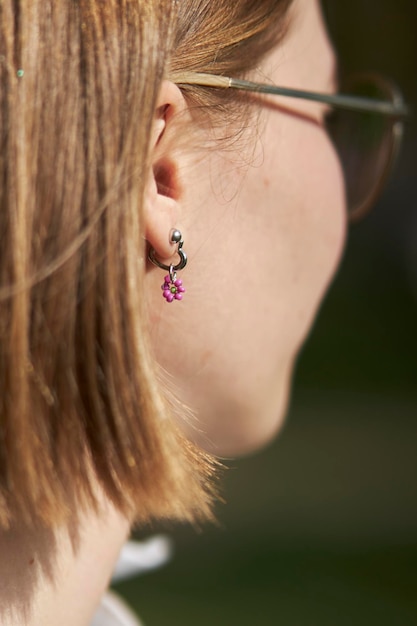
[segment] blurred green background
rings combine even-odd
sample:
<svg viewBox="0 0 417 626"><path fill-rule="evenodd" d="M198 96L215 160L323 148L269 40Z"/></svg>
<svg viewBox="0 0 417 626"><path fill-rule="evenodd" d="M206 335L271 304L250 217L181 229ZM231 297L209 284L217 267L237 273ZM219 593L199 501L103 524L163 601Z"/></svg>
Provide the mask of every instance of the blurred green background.
<svg viewBox="0 0 417 626"><path fill-rule="evenodd" d="M254 626L417 625L417 163L417 134L415 117L408 125L404 150L389 188L373 214L351 230L344 262L299 360L291 409L283 433L268 449L251 458L232 462L223 482L227 505L218 507L219 526L196 531L188 528L168 528L175 544L175 559L161 570L119 585L117 589L134 605L147 626ZM330 29L344 70L377 70L397 80L411 104L417 103L417 4L412 0L377 0L341 2L328 1ZM143 536L161 530L157 527L143 531Z"/></svg>

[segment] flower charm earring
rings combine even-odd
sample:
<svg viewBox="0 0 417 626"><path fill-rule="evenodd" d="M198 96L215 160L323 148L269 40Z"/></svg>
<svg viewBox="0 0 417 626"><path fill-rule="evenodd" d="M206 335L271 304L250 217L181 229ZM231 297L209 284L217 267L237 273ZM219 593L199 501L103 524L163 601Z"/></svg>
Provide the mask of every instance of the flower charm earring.
<svg viewBox="0 0 417 626"><path fill-rule="evenodd" d="M177 271L184 269L187 263L187 254L182 250L183 244L182 233L178 230L173 230L170 239L171 243L176 244L177 248L176 252L179 256L180 260L178 264L165 265L157 259L155 250L152 247L149 252L149 260L156 266L169 272L164 278L164 282L161 287L163 296L169 304L175 300L182 300L185 289L183 286L182 280L177 278Z"/></svg>
<svg viewBox="0 0 417 626"><path fill-rule="evenodd" d="M163 291L163 296L169 303L174 300L182 300L185 289L182 285L182 280L176 278L176 273L172 274L174 275L169 274L165 276L164 282L161 287Z"/></svg>

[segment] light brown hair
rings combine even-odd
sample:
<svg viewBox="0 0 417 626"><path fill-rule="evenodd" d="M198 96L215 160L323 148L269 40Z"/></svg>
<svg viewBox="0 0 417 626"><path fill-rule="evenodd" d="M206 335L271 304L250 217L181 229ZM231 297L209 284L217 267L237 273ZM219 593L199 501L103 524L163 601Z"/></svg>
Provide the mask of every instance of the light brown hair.
<svg viewBox="0 0 417 626"><path fill-rule="evenodd" d="M65 522L74 511L95 504L95 480L120 510L139 519L167 517L192 519L209 516L213 497L211 482L213 462L182 437L170 416L173 409L161 384L150 348L143 307L145 245L141 209L149 157L149 136L161 81L173 71L189 70L240 75L253 68L282 35L290 0L127 0L1 0L0 11L0 528L12 524L15 519L52 525ZM224 95L195 87L187 89L187 97L195 104L211 108L222 107Z"/></svg>

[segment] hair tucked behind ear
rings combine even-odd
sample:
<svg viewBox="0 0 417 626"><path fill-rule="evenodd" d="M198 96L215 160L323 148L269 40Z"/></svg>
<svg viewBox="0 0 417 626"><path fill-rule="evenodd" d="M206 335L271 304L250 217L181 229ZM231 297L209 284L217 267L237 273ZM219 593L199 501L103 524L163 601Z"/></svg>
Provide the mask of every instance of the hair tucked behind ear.
<svg viewBox="0 0 417 626"><path fill-rule="evenodd" d="M213 496L211 481L214 463L178 434L149 349L143 302L145 254L141 209L148 163L150 134L160 82L172 71L183 69L239 74L251 68L276 40L289 0L249 0L183 0L175 4L170 0L2 0L0 11L0 527L6 527L17 520L51 526L65 522L75 511L95 504L97 483L120 510L144 520L155 516L189 519L209 517ZM193 90L194 97L204 101L206 91Z"/></svg>
<svg viewBox="0 0 417 626"><path fill-rule="evenodd" d="M255 69L264 56L284 38L289 25L289 9L293 0L242 0L234 2L227 0L197 0L185 2L178 2L178 26L175 33L174 48L170 68L173 75L177 72L190 71L237 77L242 76ZM233 110L226 105L232 100L243 99L236 92L225 90L202 89L201 87L186 86L186 92L199 107L211 107L213 111L231 115Z"/></svg>

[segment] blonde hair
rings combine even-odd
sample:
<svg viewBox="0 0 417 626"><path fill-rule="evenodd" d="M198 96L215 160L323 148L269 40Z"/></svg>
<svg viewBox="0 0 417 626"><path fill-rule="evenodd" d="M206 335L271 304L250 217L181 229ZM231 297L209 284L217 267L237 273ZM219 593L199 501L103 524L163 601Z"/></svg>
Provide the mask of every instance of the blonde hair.
<svg viewBox="0 0 417 626"><path fill-rule="evenodd" d="M190 70L237 75L249 71L282 35L290 0L185 0L79 0L70 2L49 0L3 0L0 9L0 529L18 520L51 526L66 522L71 514L96 503L96 481L120 511L142 520L157 517L192 519L209 516L214 493L212 485L213 461L184 439L169 417L173 410L161 385L149 345L143 305L145 243L141 207L149 158L149 135L161 81L175 71ZM187 97L210 111L222 106L224 95L190 86Z"/></svg>

